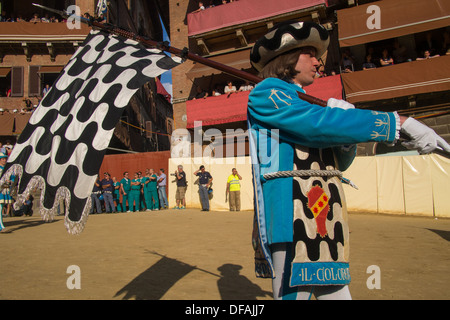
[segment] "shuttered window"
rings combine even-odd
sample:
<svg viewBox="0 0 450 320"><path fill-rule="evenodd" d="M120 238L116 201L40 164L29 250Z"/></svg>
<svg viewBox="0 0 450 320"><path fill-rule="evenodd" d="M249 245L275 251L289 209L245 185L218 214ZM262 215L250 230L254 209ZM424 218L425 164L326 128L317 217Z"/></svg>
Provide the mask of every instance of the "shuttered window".
<svg viewBox="0 0 450 320"><path fill-rule="evenodd" d="M20 67L12 67L11 74L11 96L14 97L22 97L24 93L24 69L21 65Z"/></svg>
<svg viewBox="0 0 450 320"><path fill-rule="evenodd" d="M29 97L40 96L40 91L41 83L40 78L38 72L40 68L40 66L30 66L29 69L29 80L28 95Z"/></svg>

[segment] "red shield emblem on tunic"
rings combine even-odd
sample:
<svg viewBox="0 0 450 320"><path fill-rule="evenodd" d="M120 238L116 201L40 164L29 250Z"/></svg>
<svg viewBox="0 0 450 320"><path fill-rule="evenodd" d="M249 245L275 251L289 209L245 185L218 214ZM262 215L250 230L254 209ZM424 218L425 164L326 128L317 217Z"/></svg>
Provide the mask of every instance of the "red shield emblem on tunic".
<svg viewBox="0 0 450 320"><path fill-rule="evenodd" d="M314 216L316 222L317 228L317 233L323 238L327 233L326 224L325 224L329 210L329 198L321 187L317 186L313 186L310 190L307 195L308 201L308 206Z"/></svg>

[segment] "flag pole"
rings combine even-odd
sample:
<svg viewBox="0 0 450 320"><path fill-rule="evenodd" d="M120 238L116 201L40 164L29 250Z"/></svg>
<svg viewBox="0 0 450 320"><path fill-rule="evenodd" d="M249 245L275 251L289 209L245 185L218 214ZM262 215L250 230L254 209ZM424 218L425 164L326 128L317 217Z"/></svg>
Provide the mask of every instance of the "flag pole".
<svg viewBox="0 0 450 320"><path fill-rule="evenodd" d="M221 71L239 78L256 84L262 81L264 79L257 76L241 70L233 68L210 59L198 55L191 52L186 48L182 49L182 50L168 45L168 42L158 42L123 29L107 23L101 23L96 21L92 18L87 18L76 16L75 19L79 19L81 22L93 27L142 43L148 46L156 48L160 50L165 51L178 56L184 59L188 59ZM320 99L298 91L298 97L312 104L319 105L325 107L327 106L327 102ZM42 5L33 3L33 5L52 12L56 13L65 18L74 17L66 12L43 6Z"/></svg>

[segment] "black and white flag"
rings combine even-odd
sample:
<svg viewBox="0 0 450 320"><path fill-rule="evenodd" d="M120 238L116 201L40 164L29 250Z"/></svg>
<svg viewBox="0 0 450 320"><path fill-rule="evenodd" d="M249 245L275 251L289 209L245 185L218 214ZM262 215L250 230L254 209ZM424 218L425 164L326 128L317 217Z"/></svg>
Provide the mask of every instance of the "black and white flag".
<svg viewBox="0 0 450 320"><path fill-rule="evenodd" d="M91 206L90 196L107 147L111 139L115 127L124 109L135 92L148 81L181 63L181 59L169 57L159 50L146 48L137 42L99 31L91 31L82 45L69 61L51 89L37 107L19 138L9 158L0 181L0 186L13 175L19 178L18 193L15 205L20 205L25 199L33 188L41 188L40 209L43 220L51 220L55 214L60 200L65 200L65 225L69 233L76 234L82 231L86 222Z"/></svg>

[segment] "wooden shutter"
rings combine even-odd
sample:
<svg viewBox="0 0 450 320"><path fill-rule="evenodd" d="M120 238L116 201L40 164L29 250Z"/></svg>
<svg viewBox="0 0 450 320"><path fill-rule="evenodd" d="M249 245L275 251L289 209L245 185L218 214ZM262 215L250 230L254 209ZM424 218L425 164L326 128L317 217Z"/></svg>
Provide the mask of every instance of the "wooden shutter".
<svg viewBox="0 0 450 320"><path fill-rule="evenodd" d="M11 74L11 96L14 97L22 97L24 93L24 68L21 66L17 67L12 67Z"/></svg>
<svg viewBox="0 0 450 320"><path fill-rule="evenodd" d="M40 67L41 66L30 66L29 69L29 80L28 95L29 97L40 96L40 91L41 83L38 71L39 71Z"/></svg>

